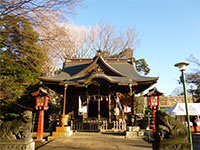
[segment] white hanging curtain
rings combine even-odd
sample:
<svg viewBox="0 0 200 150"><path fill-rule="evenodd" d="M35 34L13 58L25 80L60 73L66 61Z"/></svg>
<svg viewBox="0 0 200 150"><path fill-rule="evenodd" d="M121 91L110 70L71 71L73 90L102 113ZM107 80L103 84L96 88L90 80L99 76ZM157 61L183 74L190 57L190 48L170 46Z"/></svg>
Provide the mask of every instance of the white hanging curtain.
<svg viewBox="0 0 200 150"><path fill-rule="evenodd" d="M119 97L117 97L117 101L119 105L120 110L122 110L122 108Z"/></svg>
<svg viewBox="0 0 200 150"><path fill-rule="evenodd" d="M83 111L82 105L81 96L79 96L79 107L78 111L79 115L82 115Z"/></svg>

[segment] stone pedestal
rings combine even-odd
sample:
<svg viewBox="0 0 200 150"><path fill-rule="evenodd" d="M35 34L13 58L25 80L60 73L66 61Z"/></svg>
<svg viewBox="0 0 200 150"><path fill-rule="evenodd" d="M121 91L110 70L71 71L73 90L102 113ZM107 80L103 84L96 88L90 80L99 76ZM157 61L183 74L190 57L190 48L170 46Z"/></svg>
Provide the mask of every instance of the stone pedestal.
<svg viewBox="0 0 200 150"><path fill-rule="evenodd" d="M2 141L1 139L0 144L0 150L35 150L35 142L31 141L32 142L25 142L22 140L11 140L7 141L9 140Z"/></svg>
<svg viewBox="0 0 200 150"><path fill-rule="evenodd" d="M56 127L56 131L54 132L52 132L52 136L71 136L73 133L73 131L71 131L70 126L65 126L67 127Z"/></svg>
<svg viewBox="0 0 200 150"><path fill-rule="evenodd" d="M179 140L163 140L157 141L155 140L152 144L153 150L159 150L157 149L162 150L190 150L191 148L190 143L189 145L188 141L184 141L183 139L183 141Z"/></svg>
<svg viewBox="0 0 200 150"><path fill-rule="evenodd" d="M126 138L139 138L140 132L140 127L138 126L128 126L128 131L126 131Z"/></svg>
<svg viewBox="0 0 200 150"><path fill-rule="evenodd" d="M60 118L59 123L60 121L60 126L58 127L56 127L56 131L54 132L52 132L52 136L55 136L53 137L58 136L71 136L73 134L73 130L72 132L69 125L68 127L68 121L69 115L61 115Z"/></svg>

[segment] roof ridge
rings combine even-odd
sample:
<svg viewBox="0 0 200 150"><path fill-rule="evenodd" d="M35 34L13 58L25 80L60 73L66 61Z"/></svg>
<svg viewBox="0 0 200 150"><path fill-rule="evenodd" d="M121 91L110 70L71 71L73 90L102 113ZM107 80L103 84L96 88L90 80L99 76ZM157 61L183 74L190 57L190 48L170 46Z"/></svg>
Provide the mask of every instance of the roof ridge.
<svg viewBox="0 0 200 150"><path fill-rule="evenodd" d="M125 76L125 75L120 72L107 63L101 55L96 55L98 56L95 56L92 63L87 67L81 71L76 74L72 76L71 77L71 78L75 78L79 76L85 72L88 71L93 68L93 65L94 67L97 63L99 59L108 69L109 69L116 74L122 77Z"/></svg>

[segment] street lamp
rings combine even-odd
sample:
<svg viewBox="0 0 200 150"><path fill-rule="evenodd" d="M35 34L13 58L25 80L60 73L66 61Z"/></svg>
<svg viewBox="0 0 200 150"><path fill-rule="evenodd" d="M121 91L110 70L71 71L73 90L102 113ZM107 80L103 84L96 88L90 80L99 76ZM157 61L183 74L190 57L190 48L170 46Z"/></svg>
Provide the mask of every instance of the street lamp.
<svg viewBox="0 0 200 150"><path fill-rule="evenodd" d="M184 76L185 67L189 65L189 63L183 62L179 63L178 63L173 66L178 67L181 72L181 77L180 77L182 84L183 82L183 87L185 102L186 113L188 128L189 137L189 141L191 145L191 150L193 150L192 137L191 131L190 128L190 120L188 110L188 106L187 93L185 83L185 74Z"/></svg>

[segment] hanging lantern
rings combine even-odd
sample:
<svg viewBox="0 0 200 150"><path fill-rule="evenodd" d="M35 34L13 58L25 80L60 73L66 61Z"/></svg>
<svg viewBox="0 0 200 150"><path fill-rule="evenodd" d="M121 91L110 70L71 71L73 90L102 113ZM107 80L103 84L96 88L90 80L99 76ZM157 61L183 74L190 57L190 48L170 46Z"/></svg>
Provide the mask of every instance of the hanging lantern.
<svg viewBox="0 0 200 150"><path fill-rule="evenodd" d="M47 110L48 108L48 106L49 96L47 95L48 93L45 89L41 88L39 88L39 90L31 94L34 96L36 96L36 105L35 106L36 110L41 110L42 109Z"/></svg>
<svg viewBox="0 0 200 150"><path fill-rule="evenodd" d="M143 96L147 97L148 108L149 107L151 109L157 110L159 107L159 96L164 94L160 92L155 88L152 89L148 91L150 92L146 94Z"/></svg>
<svg viewBox="0 0 200 150"><path fill-rule="evenodd" d="M153 96L153 95L149 97L150 101L150 108L153 109L158 109L159 105L159 96Z"/></svg>

